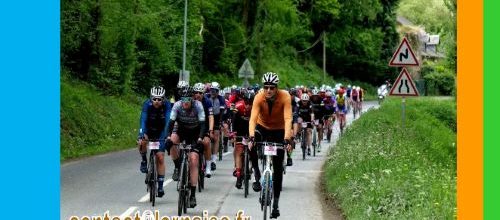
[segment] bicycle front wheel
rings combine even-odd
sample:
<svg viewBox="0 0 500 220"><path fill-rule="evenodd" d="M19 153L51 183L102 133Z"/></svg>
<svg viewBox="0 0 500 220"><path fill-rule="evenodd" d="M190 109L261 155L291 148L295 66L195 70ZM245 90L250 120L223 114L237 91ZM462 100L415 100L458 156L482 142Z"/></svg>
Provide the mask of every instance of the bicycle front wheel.
<svg viewBox="0 0 500 220"><path fill-rule="evenodd" d="M180 169L179 174L180 179L179 180L178 185L179 183L178 192L179 190L178 207L178 216L181 216L186 205L185 200L186 202L185 196L186 198L187 184L187 173L186 175L187 170L186 167L187 165L183 155L181 155L182 160Z"/></svg>
<svg viewBox="0 0 500 220"><path fill-rule="evenodd" d="M182 189L180 190L179 191L178 206L178 216L181 216L182 214L184 203L184 190Z"/></svg>
<svg viewBox="0 0 500 220"><path fill-rule="evenodd" d="M205 162L204 159L204 155L200 155L199 164L199 170L198 187L198 191L201 192L204 187L204 183L205 175L204 166Z"/></svg>
<svg viewBox="0 0 500 220"><path fill-rule="evenodd" d="M219 152L218 150L219 161L222 161L223 153L223 145L224 135L221 133L223 133L221 128L219 139L219 147L218 145Z"/></svg>
<svg viewBox="0 0 500 220"><path fill-rule="evenodd" d="M244 182L244 195L246 199L248 195L249 185L249 154L247 146L244 146L244 176L243 174Z"/></svg>
<svg viewBox="0 0 500 220"><path fill-rule="evenodd" d="M150 176L149 185L150 197L150 201L152 204L153 207L155 205L155 201L157 188L156 189L157 178L156 159L155 155L152 152L150 155Z"/></svg>
<svg viewBox="0 0 500 220"><path fill-rule="evenodd" d="M270 211L271 201L271 194L270 196L271 190L271 185L270 174L268 173L266 173L264 178L264 182L263 195L262 203L263 201L263 219L266 220L267 218L268 212L267 214L268 206Z"/></svg>
<svg viewBox="0 0 500 220"><path fill-rule="evenodd" d="M306 138L304 129L303 127L301 134L301 145L303 160L305 160L306 150Z"/></svg>

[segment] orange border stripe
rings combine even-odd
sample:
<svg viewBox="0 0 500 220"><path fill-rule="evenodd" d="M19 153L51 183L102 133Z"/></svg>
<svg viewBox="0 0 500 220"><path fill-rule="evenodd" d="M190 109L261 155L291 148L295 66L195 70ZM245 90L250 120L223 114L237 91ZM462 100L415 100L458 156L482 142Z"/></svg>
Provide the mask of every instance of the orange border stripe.
<svg viewBox="0 0 500 220"><path fill-rule="evenodd" d="M458 63L457 92L457 109L458 131L457 135L458 143L457 165L458 171L457 191L458 219L483 219L483 118L483 0L469 1L471 0L458 0L457 19L458 24L457 31L457 59Z"/></svg>

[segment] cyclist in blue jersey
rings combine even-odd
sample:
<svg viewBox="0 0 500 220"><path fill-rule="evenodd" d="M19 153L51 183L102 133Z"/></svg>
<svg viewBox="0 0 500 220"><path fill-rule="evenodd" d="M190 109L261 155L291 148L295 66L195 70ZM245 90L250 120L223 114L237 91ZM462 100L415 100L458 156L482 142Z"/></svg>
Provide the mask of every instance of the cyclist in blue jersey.
<svg viewBox="0 0 500 220"><path fill-rule="evenodd" d="M162 197L164 194L163 186L165 171L164 154L165 150L166 126L169 122L171 110L171 103L165 99L165 88L157 86L150 89L150 98L144 102L140 119L140 128L137 142L142 159L140 167L140 171L143 173L147 173L147 159L146 155L147 151L147 144L149 140L158 140L160 143L160 149L156 154L156 158L158 170L158 197Z"/></svg>

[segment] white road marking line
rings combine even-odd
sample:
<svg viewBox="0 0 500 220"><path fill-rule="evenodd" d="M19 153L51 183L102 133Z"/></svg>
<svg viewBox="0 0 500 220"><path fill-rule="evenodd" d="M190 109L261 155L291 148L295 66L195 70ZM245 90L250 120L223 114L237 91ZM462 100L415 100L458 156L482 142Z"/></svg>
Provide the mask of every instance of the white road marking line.
<svg viewBox="0 0 500 220"><path fill-rule="evenodd" d="M233 152L227 151L229 152L223 153L223 156L225 156L232 153Z"/></svg>
<svg viewBox="0 0 500 220"><path fill-rule="evenodd" d="M145 202L149 201L149 193L148 193L140 199L139 198L138 202ZM164 187L166 187L169 183L173 181L170 177L169 179L166 180L163 184Z"/></svg>
<svg viewBox="0 0 500 220"><path fill-rule="evenodd" d="M132 206L128 208L124 213L120 215L120 219L124 219L126 217L131 216L131 214L138 208L134 206Z"/></svg>

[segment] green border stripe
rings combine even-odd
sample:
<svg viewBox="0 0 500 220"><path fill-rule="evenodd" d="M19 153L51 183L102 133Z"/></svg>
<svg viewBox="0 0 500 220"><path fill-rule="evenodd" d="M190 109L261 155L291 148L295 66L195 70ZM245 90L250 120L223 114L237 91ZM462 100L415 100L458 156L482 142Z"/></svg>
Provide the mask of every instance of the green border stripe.
<svg viewBox="0 0 500 220"><path fill-rule="evenodd" d="M500 198L500 172L499 168L500 160L500 142L498 137L500 126L500 115L498 112L500 106L497 95L500 81L500 67L498 62L500 49L500 30L498 24L500 17L498 12L500 11L500 1L496 0L484 0L484 91L484 219L500 219L500 213L498 210L498 198ZM481 147L479 146L466 146L469 147ZM470 88L474 88L472 84Z"/></svg>

